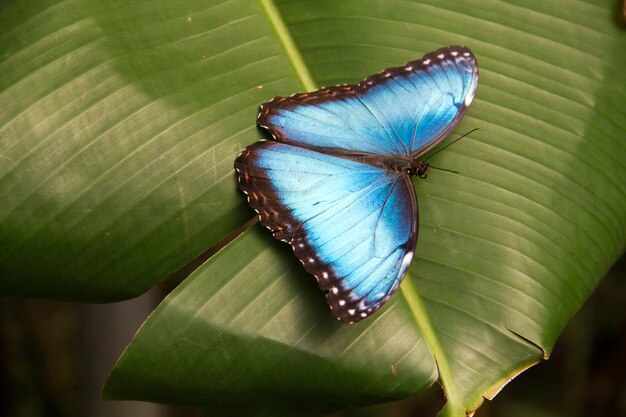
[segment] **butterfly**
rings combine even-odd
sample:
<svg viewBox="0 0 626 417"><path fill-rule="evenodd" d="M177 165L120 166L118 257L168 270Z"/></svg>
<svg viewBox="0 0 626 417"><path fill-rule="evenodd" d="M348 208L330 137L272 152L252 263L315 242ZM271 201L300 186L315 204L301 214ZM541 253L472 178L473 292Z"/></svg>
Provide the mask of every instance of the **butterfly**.
<svg viewBox="0 0 626 417"><path fill-rule="evenodd" d="M419 158L444 139L454 128L466 112L474 97L478 81L478 69L475 57L467 47L449 46L430 53L403 66L386 69L353 85L341 85L274 99L261 105L257 120L259 126L269 131L274 140L261 140L245 148L235 160L238 183L263 225L272 231L275 238L290 244L307 272L316 277L334 316L347 323L358 322L378 310L397 290L413 258L418 237L418 206L411 176L426 178L429 164Z"/></svg>

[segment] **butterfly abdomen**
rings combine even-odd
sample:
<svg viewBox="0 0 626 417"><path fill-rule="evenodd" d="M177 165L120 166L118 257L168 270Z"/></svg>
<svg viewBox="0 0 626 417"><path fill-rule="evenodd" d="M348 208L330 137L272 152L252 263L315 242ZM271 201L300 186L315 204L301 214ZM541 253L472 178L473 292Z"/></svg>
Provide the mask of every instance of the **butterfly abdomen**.
<svg viewBox="0 0 626 417"><path fill-rule="evenodd" d="M354 160L384 169L390 172L395 172L407 175L415 175L417 167L417 163L409 158L399 155L390 156L382 155L369 155Z"/></svg>

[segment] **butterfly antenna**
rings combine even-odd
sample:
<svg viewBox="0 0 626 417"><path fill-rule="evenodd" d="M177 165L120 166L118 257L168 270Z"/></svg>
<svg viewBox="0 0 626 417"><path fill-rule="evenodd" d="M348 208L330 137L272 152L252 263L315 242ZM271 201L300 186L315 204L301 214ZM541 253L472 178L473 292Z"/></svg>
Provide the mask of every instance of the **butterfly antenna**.
<svg viewBox="0 0 626 417"><path fill-rule="evenodd" d="M474 128L461 136L452 142L440 149L436 152L424 160L424 162L426 162L434 156L436 155L450 146L472 133L480 129L478 128ZM458 172L450 170L439 168L437 168L433 167L433 168L446 171L454 172L458 173Z"/></svg>
<svg viewBox="0 0 626 417"><path fill-rule="evenodd" d="M460 172L453 170L442 168L436 167L432 165L429 165L430 168L442 171L451 172L451 173L460 174Z"/></svg>

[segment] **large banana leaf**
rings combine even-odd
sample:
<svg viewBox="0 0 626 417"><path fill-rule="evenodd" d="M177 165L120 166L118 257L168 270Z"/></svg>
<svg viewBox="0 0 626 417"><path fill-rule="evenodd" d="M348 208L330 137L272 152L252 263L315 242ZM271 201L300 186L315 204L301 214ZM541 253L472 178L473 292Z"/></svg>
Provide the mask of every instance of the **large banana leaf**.
<svg viewBox="0 0 626 417"><path fill-rule="evenodd" d="M408 396L439 379L447 396L449 416L476 410L484 397L491 398L512 377L549 354L560 331L624 249L626 229L626 81L626 33L619 27L619 9L602 1L408 1L404 0L318 1L73 1L9 1L0 6L0 254L1 294L96 301L118 300L142 293L253 217L237 190L231 162L244 146L264 135L253 126L258 104L272 97L325 85L355 81L386 66L398 65L445 44L466 44L476 55L482 72L475 102L454 136L479 126L480 130L433 158L432 164L461 172L434 171L426 181L414 181L420 205L420 237L417 256L398 294L380 313L356 326L343 325L333 320L313 279L305 274L288 246L277 243L258 225L240 235L189 277L157 308L124 354L107 384L106 396L200 406L210 415L312 414Z"/></svg>

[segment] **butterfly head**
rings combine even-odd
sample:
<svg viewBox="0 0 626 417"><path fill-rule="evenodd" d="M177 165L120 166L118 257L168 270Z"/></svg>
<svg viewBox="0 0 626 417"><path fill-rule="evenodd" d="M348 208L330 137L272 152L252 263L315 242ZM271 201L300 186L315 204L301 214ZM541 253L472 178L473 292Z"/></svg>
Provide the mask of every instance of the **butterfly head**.
<svg viewBox="0 0 626 417"><path fill-rule="evenodd" d="M427 178L429 169L430 166L428 162L421 161L417 162L416 162L414 170L415 174L419 176L419 177L423 179Z"/></svg>

